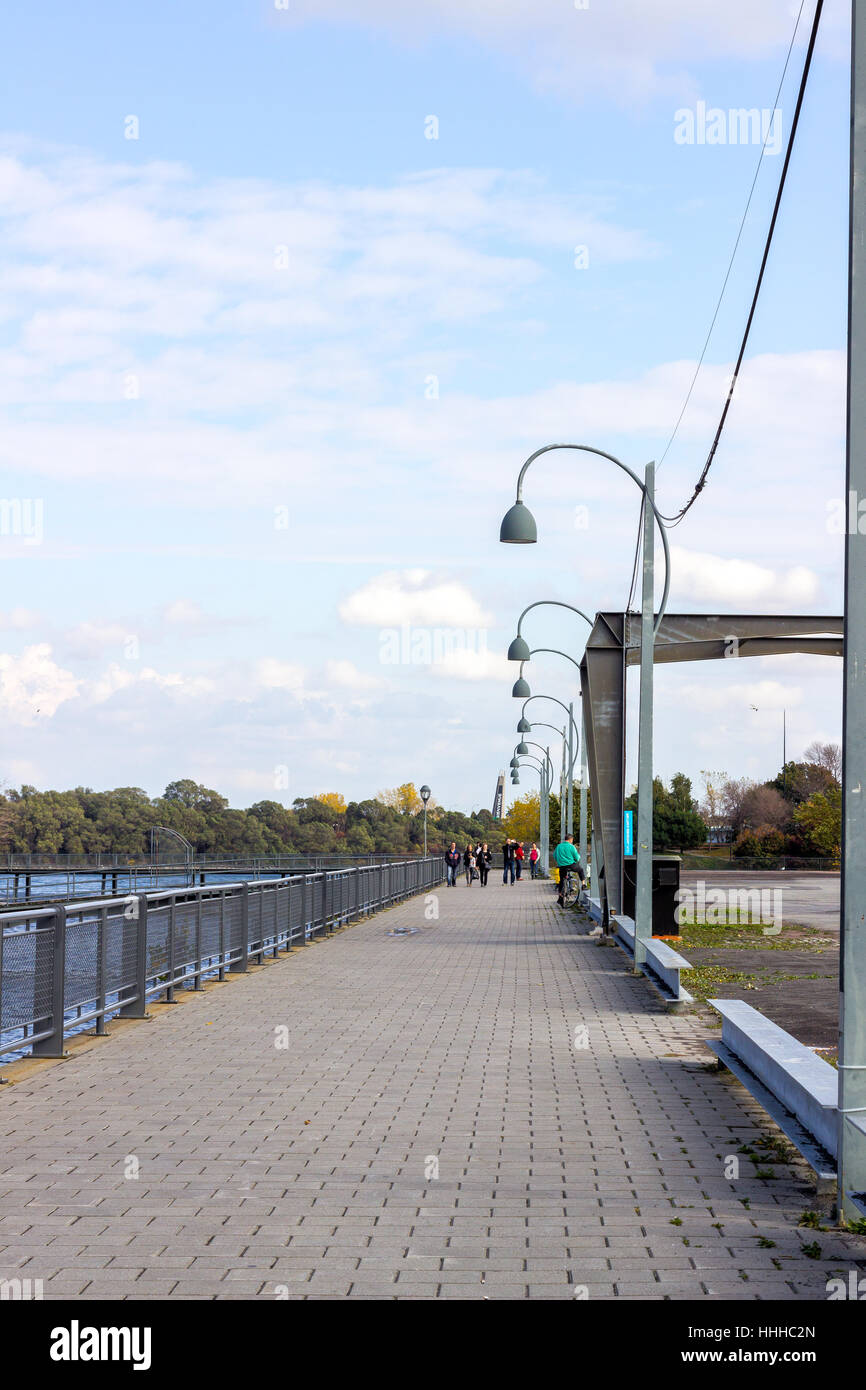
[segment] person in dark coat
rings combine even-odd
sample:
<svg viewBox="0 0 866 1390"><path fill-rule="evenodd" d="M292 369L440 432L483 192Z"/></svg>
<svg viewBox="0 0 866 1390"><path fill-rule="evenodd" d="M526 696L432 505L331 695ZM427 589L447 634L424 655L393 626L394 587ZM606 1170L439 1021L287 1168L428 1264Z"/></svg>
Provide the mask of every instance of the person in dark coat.
<svg viewBox="0 0 866 1390"><path fill-rule="evenodd" d="M508 883L510 873L510 883L513 885L515 881L516 863L515 856L515 841L509 838L503 845L503 884Z"/></svg>
<svg viewBox="0 0 866 1390"><path fill-rule="evenodd" d="M489 869L492 863L493 856L486 842L478 849L476 856L477 866L480 877L480 886L487 886Z"/></svg>
<svg viewBox="0 0 866 1390"><path fill-rule="evenodd" d="M461 857L459 852L456 847L456 843L452 842L450 847L445 856L447 872L447 882L448 886L456 886L457 873L460 865Z"/></svg>

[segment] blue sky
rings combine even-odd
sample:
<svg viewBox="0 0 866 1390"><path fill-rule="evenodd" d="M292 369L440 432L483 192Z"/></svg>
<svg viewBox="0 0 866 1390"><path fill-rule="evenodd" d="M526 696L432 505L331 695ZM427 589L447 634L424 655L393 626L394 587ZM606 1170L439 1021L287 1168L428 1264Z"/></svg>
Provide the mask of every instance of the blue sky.
<svg viewBox="0 0 866 1390"><path fill-rule="evenodd" d="M5 16L6 79L0 98L2 456L5 496L41 506L40 535L5 534L0 669L6 785L141 785L153 793L183 774L219 787L235 805L337 789L354 798L403 781L429 782L440 802L466 808L490 803L496 772L510 760L516 716L502 655L521 607L537 598L562 598L592 612L626 602L637 521L637 492L615 472L565 454L536 464L526 492L539 521L540 545L515 552L496 541L522 458L555 437L608 448L637 469L666 446L709 323L758 156L753 144L677 145L674 118L683 107L771 108L797 11L788 4L600 3L433 1L416 12L389 1L166 4L144 7L42 5ZM741 383L707 491L673 540L672 610L840 612L841 538L827 531L828 506L843 490L848 81L846 6L835 0L826 11L779 229ZM658 672L657 770L773 776L784 707L794 756L812 739L839 737L840 663L801 658ZM688 413L658 475L659 504L669 512L684 502L706 456L748 304L782 156L766 157L731 282ZM431 663L383 661L389 628L466 633L470 652ZM582 626L553 612L532 615L531 642L582 650ZM807 2L779 110L786 136L812 7ZM535 680L566 701L575 694L568 663L544 657Z"/></svg>

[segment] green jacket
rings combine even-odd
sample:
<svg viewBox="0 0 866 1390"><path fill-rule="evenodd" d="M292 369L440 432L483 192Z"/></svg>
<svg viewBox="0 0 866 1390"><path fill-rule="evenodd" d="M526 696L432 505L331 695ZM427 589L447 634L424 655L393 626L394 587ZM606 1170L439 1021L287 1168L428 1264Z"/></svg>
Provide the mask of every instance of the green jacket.
<svg viewBox="0 0 866 1390"><path fill-rule="evenodd" d="M577 850L573 844L567 841L563 841L557 847L554 853L554 858L557 865L560 868L574 865L580 862L580 856Z"/></svg>

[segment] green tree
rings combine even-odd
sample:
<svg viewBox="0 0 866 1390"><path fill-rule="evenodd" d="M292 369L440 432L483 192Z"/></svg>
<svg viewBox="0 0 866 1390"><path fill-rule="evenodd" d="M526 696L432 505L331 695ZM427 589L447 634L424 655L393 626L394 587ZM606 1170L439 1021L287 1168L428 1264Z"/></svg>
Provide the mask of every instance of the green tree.
<svg viewBox="0 0 866 1390"><path fill-rule="evenodd" d="M796 808L794 822L809 851L817 856L838 858L840 852L842 829L842 800L841 789L835 786L823 793L818 793Z"/></svg>

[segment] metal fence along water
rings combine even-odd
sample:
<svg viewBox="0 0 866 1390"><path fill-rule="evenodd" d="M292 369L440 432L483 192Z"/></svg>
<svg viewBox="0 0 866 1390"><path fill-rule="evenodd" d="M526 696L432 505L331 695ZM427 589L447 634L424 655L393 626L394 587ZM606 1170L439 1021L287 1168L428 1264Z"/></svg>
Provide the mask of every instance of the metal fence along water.
<svg viewBox="0 0 866 1390"><path fill-rule="evenodd" d="M143 1017L149 999L173 1000L176 988L201 989L204 979L246 970L250 960L262 963L266 955L274 956L443 882L445 864L440 856L290 875L269 880L190 887L42 907L25 907L0 914L0 1054L62 1057L65 1037L95 1023L97 1035L104 1032L108 1016Z"/></svg>

